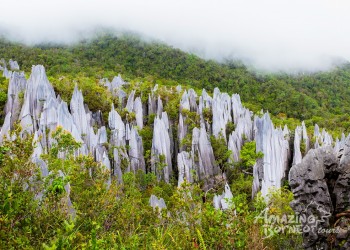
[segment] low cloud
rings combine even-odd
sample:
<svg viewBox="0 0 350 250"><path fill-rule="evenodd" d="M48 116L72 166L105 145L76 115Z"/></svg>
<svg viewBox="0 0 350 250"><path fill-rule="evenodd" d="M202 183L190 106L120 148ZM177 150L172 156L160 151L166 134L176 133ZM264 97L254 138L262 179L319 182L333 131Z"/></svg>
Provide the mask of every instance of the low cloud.
<svg viewBox="0 0 350 250"><path fill-rule="evenodd" d="M240 59L258 69L272 71L312 71L329 69L334 63L350 60L350 3L346 0L208 0L194 1L176 0L150 0L146 1L138 0L119 1L113 0L19 0L9 1L0 0L2 8L0 18L0 33L10 39L25 42L31 44L41 42L61 42L70 43L92 34L100 28L106 28L118 31L132 31L153 39L159 40L175 47L198 54L203 57L221 60L228 58Z"/></svg>

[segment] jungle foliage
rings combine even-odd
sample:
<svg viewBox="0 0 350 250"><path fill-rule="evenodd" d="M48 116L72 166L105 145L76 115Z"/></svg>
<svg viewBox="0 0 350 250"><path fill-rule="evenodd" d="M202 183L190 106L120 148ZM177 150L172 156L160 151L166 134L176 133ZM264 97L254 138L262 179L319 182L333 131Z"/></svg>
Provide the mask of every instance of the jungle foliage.
<svg viewBox="0 0 350 250"><path fill-rule="evenodd" d="M109 170L95 162L91 156L74 156L74 150L80 147L70 134L59 128L52 133L56 142L43 158L48 165L49 175L43 175L39 166L32 163L31 158L33 152L32 135L22 139L20 135L21 127L16 127L12 133L14 140L5 139L0 149L0 249L7 249L253 249L294 249L300 245L301 236L283 232L279 232L268 237L264 233L265 220L257 220L267 206L271 207L274 215L292 215L293 212L288 205L292 198L290 191L286 190L273 192L268 204L259 196L252 200L247 193L251 192L251 178L241 174L231 185L234 195L230 202L231 208L224 211L215 209L212 203L213 195L222 192L222 184L206 192L200 189L198 184L184 183L181 187L157 181L154 174L141 172L123 174L123 184L118 183L116 179L111 180ZM162 210L152 208L148 203L151 193L164 198L167 208ZM64 158L57 158L59 153L64 154Z"/></svg>
<svg viewBox="0 0 350 250"><path fill-rule="evenodd" d="M197 56L166 45L159 42L146 42L135 35L118 35L105 34L91 39L87 39L71 45L43 44L29 46L0 39L0 56L7 59L11 58L19 62L22 69L29 73L32 65L41 64L46 67L48 75L53 77L82 75L95 80L104 77L111 78L119 73L128 80L139 79L148 79L152 84L161 83L172 86L179 84L197 89L205 88L211 92L215 86L228 93L239 93L246 106L255 112L262 109L267 110L274 116L278 116L284 120L295 118L301 120L309 120L310 125L316 122L322 127L334 128L338 127L340 131L350 131L350 119L348 115L350 111L350 64L335 66L333 70L326 72L290 74L282 73L271 74L251 70L239 62L228 60L222 63L211 60L205 60Z"/></svg>

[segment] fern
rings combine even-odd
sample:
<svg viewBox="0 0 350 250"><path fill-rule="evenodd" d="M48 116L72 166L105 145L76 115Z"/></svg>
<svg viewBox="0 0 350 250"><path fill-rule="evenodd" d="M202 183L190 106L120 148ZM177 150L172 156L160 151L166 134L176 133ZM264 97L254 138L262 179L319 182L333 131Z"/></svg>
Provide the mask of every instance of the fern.
<svg viewBox="0 0 350 250"><path fill-rule="evenodd" d="M199 240L200 245L200 249L205 250L206 250L206 246L204 240L200 231L201 230L196 229Z"/></svg>

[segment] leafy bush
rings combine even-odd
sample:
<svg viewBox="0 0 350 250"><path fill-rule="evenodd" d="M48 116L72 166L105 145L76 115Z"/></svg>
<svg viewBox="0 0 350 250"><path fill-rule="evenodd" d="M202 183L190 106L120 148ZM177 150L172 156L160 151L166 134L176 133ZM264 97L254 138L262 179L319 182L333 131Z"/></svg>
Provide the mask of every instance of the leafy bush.
<svg viewBox="0 0 350 250"><path fill-rule="evenodd" d="M253 166L258 158L262 158L263 157L263 153L261 152L256 152L256 145L255 141L250 141L252 142L247 142L243 145L241 150L240 153L240 157L242 166L246 168L251 167Z"/></svg>

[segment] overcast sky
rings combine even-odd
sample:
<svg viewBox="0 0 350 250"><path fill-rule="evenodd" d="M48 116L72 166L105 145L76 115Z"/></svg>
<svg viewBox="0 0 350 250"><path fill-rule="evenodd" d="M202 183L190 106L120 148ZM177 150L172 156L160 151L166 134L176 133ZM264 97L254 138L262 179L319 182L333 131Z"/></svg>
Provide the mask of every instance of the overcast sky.
<svg viewBox="0 0 350 250"><path fill-rule="evenodd" d="M4 34L11 39L21 40L29 43L46 41L71 42L85 36L98 27L112 28L117 30L137 32L151 38L157 39L179 48L196 53L207 58L221 59L231 57L237 58L258 68L275 71L280 70L317 70L328 69L335 61L344 60L350 60L350 0L198 0L72 0L0 0L0 33Z"/></svg>

